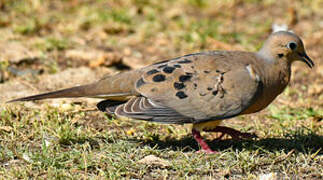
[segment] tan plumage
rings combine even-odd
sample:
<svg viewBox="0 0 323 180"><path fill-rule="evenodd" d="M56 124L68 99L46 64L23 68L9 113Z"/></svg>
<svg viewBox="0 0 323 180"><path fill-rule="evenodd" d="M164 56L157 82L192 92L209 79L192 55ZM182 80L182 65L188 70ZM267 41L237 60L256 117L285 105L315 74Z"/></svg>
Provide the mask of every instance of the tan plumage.
<svg viewBox="0 0 323 180"><path fill-rule="evenodd" d="M291 71L291 63L296 60L304 61L310 68L314 65L305 52L302 41L295 34L288 32L276 32L269 37L260 51L256 53L236 51L211 51L187 55L159 63L140 69L105 77L97 82L91 84L47 93L13 100L9 102L36 100L48 98L71 97L102 97L106 99L98 104L99 109L115 115L156 122L180 124L193 123L193 135L205 151L212 152L200 136L199 131L205 130L230 133L226 127L222 128L218 126L221 120L244 114L254 113L263 109L269 104L282 92L289 82Z"/></svg>

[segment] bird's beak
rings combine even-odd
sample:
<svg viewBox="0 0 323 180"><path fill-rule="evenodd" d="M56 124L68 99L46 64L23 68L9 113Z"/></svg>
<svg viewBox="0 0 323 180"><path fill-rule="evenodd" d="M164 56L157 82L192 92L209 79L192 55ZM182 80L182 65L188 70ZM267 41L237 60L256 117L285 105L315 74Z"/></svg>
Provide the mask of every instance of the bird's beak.
<svg viewBox="0 0 323 180"><path fill-rule="evenodd" d="M310 68L313 68L315 64L314 63L308 56L305 52L304 54L299 54L301 59L301 61L302 61L307 64Z"/></svg>

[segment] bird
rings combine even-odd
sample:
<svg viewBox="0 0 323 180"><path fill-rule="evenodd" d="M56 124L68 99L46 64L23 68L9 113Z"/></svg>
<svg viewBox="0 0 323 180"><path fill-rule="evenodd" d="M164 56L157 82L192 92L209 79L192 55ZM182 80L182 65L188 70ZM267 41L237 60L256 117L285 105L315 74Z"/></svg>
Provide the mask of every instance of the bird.
<svg viewBox="0 0 323 180"><path fill-rule="evenodd" d="M313 68L314 64L306 52L301 38L292 32L284 31L271 33L258 52L216 50L194 53L163 61L138 69L131 70L113 75L107 75L95 82L83 85L11 100L7 102L40 100L50 98L67 98L88 97L103 98L96 106L99 110L120 118L125 117L130 119L169 124L193 124L191 133L201 148L200 152L211 153L218 153L212 150L201 135L201 131L210 132L218 132L229 135L233 138L251 138L257 136L254 134L241 132L232 128L220 125L221 121L238 116L259 112L268 106L287 86L291 78L291 66L294 61L303 61L308 67Z"/></svg>

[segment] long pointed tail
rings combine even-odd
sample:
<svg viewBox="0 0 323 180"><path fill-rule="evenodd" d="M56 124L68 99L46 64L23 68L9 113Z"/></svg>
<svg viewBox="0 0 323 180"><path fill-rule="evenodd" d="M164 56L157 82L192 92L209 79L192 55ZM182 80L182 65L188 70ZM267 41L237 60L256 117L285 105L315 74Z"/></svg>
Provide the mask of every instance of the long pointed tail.
<svg viewBox="0 0 323 180"><path fill-rule="evenodd" d="M56 91L30 96L25 97L11 100L7 103L21 101L28 101L45 99L50 98L60 98L83 97L96 97L105 98L120 97L124 97L134 95L138 95L134 87L135 82L139 79L140 75L140 71L131 71L127 72L121 73L115 76L109 76L105 77L99 81L94 83L80 86L73 87Z"/></svg>
<svg viewBox="0 0 323 180"><path fill-rule="evenodd" d="M45 99L50 98L56 98L75 97L83 97L92 96L96 94L90 89L94 88L94 84L89 84L87 85L78 86L74 87L51 92L40 94L34 95L21 98L14 99L7 102L8 103L20 101L28 101Z"/></svg>

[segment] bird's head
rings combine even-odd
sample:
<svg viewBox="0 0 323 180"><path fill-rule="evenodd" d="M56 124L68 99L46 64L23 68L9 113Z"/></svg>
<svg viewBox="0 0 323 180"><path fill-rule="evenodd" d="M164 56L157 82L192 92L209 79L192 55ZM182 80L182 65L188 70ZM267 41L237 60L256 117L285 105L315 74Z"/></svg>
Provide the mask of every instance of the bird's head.
<svg viewBox="0 0 323 180"><path fill-rule="evenodd" d="M279 63L281 61L286 61L289 66L292 62L297 61L301 61L305 63L311 68L315 65L314 64L312 60L310 59L306 53L302 40L295 34L291 32L285 31L277 31L279 32L272 33L266 41L261 49L260 48L259 54L262 55L265 59Z"/></svg>

